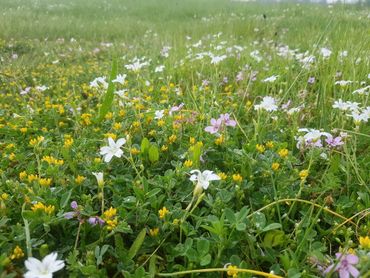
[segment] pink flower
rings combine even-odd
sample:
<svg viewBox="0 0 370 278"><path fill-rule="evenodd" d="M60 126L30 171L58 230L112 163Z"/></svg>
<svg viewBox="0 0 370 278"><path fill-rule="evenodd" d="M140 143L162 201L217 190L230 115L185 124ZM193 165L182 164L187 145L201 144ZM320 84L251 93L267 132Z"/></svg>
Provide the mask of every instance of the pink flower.
<svg viewBox="0 0 370 278"><path fill-rule="evenodd" d="M221 119L222 123L223 121L226 126L230 126L235 127L236 125L236 121L231 119L230 120L230 115L228 113L222 114L221 114L219 119Z"/></svg>
<svg viewBox="0 0 370 278"><path fill-rule="evenodd" d="M221 127L222 123L222 120L220 118L216 120L217 119L212 118L210 122L211 124L211 125L206 127L205 130L205 131L210 133L213 134L217 133Z"/></svg>
<svg viewBox="0 0 370 278"><path fill-rule="evenodd" d="M339 273L339 277L342 278L350 278L351 276L355 278L359 277L360 273L354 266L354 265L358 264L359 260L359 259L356 255L350 254L345 255L341 253L336 253L336 257L339 261L338 262L331 265L326 269L325 268L324 274L326 274L332 271L335 271Z"/></svg>

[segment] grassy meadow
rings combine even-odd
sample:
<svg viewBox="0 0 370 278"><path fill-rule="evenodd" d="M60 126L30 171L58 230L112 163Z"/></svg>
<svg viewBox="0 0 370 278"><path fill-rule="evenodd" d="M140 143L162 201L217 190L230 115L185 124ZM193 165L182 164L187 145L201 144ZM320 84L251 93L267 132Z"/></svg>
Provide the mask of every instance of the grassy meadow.
<svg viewBox="0 0 370 278"><path fill-rule="evenodd" d="M63 0L0 0L0 277L221 277L370 277L370 123L370 7L363 5L332 5L284 3L247 3L222 0Z"/></svg>

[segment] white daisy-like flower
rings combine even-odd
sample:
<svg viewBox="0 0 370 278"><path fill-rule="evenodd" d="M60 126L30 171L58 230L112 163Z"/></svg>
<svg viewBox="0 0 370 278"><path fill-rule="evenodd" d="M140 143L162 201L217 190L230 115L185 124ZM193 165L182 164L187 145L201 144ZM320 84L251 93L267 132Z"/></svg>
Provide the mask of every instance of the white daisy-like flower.
<svg viewBox="0 0 370 278"><path fill-rule="evenodd" d="M114 155L115 156L119 158L122 156L123 152L123 151L119 148L126 143L126 139L122 138L118 139L116 143L110 136L108 139L109 146L105 146L100 149L100 154L103 155L105 163L106 162L110 162Z"/></svg>
<svg viewBox="0 0 370 278"><path fill-rule="evenodd" d="M28 258L25 262L25 265L28 271L24 274L24 278L52 278L54 272L56 272L62 269L65 265L63 260L57 260L57 253L51 253L43 258L43 260L41 261L37 259L32 257Z"/></svg>
<svg viewBox="0 0 370 278"><path fill-rule="evenodd" d="M118 74L114 80L111 81L114 83L119 83L123 85L125 82L125 80L127 76L126 74L121 75L123 74Z"/></svg>
<svg viewBox="0 0 370 278"><path fill-rule="evenodd" d="M190 176L190 180L194 182L197 182L196 186L195 191L202 191L203 189L206 190L209 186L210 182L216 180L220 180L221 178L216 174L212 171L208 170L206 170L202 172L199 170L193 170L189 172L193 175Z"/></svg>
<svg viewBox="0 0 370 278"><path fill-rule="evenodd" d="M273 97L267 96L265 96L260 104L256 105L254 105L254 109L256 110L263 109L269 112L274 111L276 111L278 108L277 104L276 106L276 101Z"/></svg>
<svg viewBox="0 0 370 278"><path fill-rule="evenodd" d="M157 110L159 111L155 111L155 115L154 119L158 119L158 120L163 118L164 116L164 110Z"/></svg>
<svg viewBox="0 0 370 278"><path fill-rule="evenodd" d="M267 82L272 83L276 81L278 79L279 75L273 75L269 77L264 79L264 80L261 81L265 83Z"/></svg>

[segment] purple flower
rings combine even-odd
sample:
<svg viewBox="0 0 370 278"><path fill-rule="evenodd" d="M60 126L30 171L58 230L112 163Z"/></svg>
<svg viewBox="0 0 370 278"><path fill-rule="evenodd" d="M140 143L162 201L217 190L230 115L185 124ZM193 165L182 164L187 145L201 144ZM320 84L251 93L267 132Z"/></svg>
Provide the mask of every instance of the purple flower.
<svg viewBox="0 0 370 278"><path fill-rule="evenodd" d="M71 219L75 217L76 213L74 212L68 212L64 214L64 218L69 219Z"/></svg>
<svg viewBox="0 0 370 278"><path fill-rule="evenodd" d="M359 277L360 273L354 266L354 265L358 264L359 260L359 259L356 255L350 254L345 255L341 253L336 253L336 257L339 261L338 262L331 265L326 269L325 268L324 274L326 274L332 271L335 271L339 273L339 277L342 278L347 278L351 277L351 276L355 278Z"/></svg>
<svg viewBox="0 0 370 278"><path fill-rule="evenodd" d="M242 71L238 72L238 73L236 77L236 81L239 82L243 80L244 78L243 71Z"/></svg>
<svg viewBox="0 0 370 278"><path fill-rule="evenodd" d="M228 77L224 77L222 81L223 84L227 84L228 82Z"/></svg>
<svg viewBox="0 0 370 278"><path fill-rule="evenodd" d="M98 223L100 226L104 225L105 221L102 219L98 217L91 217L88 219L88 223L93 226L97 225Z"/></svg>
<svg viewBox="0 0 370 278"><path fill-rule="evenodd" d="M76 201L72 201L70 205L72 209L76 210L78 207L78 205Z"/></svg>
<svg viewBox="0 0 370 278"><path fill-rule="evenodd" d="M178 106L174 106L170 109L169 114L170 115L172 115L173 112L176 112L181 110L184 105L184 103L182 103Z"/></svg>
<svg viewBox="0 0 370 278"><path fill-rule="evenodd" d="M209 85L209 81L207 80L203 80L202 82L202 86L205 87Z"/></svg>
<svg viewBox="0 0 370 278"><path fill-rule="evenodd" d="M230 120L230 115L228 113L222 114L221 114L219 119L221 119L222 123L223 121L226 126L230 126L235 127L236 125L236 121L231 119Z"/></svg>
<svg viewBox="0 0 370 278"><path fill-rule="evenodd" d="M335 137L329 137L325 140L327 144L331 147L337 147L342 145L345 143L341 140L344 139L340 136L336 136L338 137L333 138Z"/></svg>
<svg viewBox="0 0 370 278"><path fill-rule="evenodd" d="M313 84L315 83L315 77L309 77L308 81L307 82L312 85Z"/></svg>
<svg viewBox="0 0 370 278"><path fill-rule="evenodd" d="M217 133L221 127L222 123L222 120L220 118L216 120L217 119L212 118L210 122L211 124L211 125L206 127L205 130L205 131L210 133L213 134Z"/></svg>

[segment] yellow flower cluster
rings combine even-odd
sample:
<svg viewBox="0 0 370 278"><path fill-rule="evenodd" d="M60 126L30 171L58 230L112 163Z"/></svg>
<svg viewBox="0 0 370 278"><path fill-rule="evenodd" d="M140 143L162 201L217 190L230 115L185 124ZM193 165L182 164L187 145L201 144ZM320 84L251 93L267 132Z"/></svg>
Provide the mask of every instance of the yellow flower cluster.
<svg viewBox="0 0 370 278"><path fill-rule="evenodd" d="M262 153L266 150L265 149L264 145L260 144L257 144L256 146L256 150L261 153Z"/></svg>
<svg viewBox="0 0 370 278"><path fill-rule="evenodd" d="M11 255L10 254L10 259L12 260L19 259L23 257L24 257L24 253L22 249L17 245L14 249Z"/></svg>
<svg viewBox="0 0 370 278"><path fill-rule="evenodd" d="M116 216L117 212L117 209L111 207L103 213L103 217L102 217L105 221L107 225L107 229L109 230L113 230L118 224L118 220Z"/></svg>
<svg viewBox="0 0 370 278"><path fill-rule="evenodd" d="M159 217L160 219L164 219L165 217L169 212L169 210L165 207L163 207L163 208L159 210Z"/></svg>
<svg viewBox="0 0 370 278"><path fill-rule="evenodd" d="M242 182L243 179L241 175L237 173L237 174L232 175L233 181L238 183Z"/></svg>
<svg viewBox="0 0 370 278"><path fill-rule="evenodd" d="M237 266L230 265L226 268L228 269L227 274L227 275L232 277L235 278L238 276Z"/></svg>
<svg viewBox="0 0 370 278"><path fill-rule="evenodd" d="M51 214L55 211L55 207L51 205L47 206L40 202L38 202L31 207L32 211L40 211L40 210L45 212L46 213L50 215Z"/></svg>
<svg viewBox="0 0 370 278"><path fill-rule="evenodd" d="M34 138L29 141L29 143L31 146L35 146L43 141L44 141L44 137L43 136L39 136L36 138Z"/></svg>
<svg viewBox="0 0 370 278"><path fill-rule="evenodd" d="M52 156L43 156L42 161L44 161L48 163L50 165L56 165L60 166L64 164L64 160L59 160L55 158Z"/></svg>

